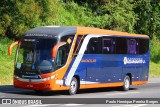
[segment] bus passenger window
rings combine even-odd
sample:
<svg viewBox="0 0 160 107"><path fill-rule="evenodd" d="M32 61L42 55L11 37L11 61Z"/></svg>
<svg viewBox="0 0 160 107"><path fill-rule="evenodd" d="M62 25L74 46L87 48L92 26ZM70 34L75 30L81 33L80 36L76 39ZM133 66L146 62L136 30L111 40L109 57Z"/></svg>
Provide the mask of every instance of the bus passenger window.
<svg viewBox="0 0 160 107"><path fill-rule="evenodd" d="M127 54L127 42L126 38L117 37L116 40L116 54Z"/></svg>
<svg viewBox="0 0 160 107"><path fill-rule="evenodd" d="M139 39L139 54L144 54L148 52L149 48L149 39Z"/></svg>
<svg viewBox="0 0 160 107"><path fill-rule="evenodd" d="M89 42L86 48L85 54L98 54L100 52L99 49L99 39L97 38L91 38L89 41Z"/></svg>
<svg viewBox="0 0 160 107"><path fill-rule="evenodd" d="M114 53L114 49L115 41L114 43L113 39L109 38L103 38L102 49L103 54L113 54Z"/></svg>
<svg viewBox="0 0 160 107"><path fill-rule="evenodd" d="M131 40L127 40L127 53L130 54L137 54L137 48L136 50L137 44L135 39L129 39Z"/></svg>

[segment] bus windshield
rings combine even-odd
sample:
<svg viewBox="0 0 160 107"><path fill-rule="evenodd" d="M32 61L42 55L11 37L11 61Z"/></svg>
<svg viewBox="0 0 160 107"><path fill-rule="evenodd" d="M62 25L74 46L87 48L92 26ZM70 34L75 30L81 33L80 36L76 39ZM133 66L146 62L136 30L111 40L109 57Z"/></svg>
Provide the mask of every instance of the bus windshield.
<svg viewBox="0 0 160 107"><path fill-rule="evenodd" d="M19 46L18 49L17 53L16 58L15 68L22 71L23 72L27 71L27 73L30 72L29 74L40 73L47 73L55 70L53 68L54 63L54 59L52 57L52 49L57 42L57 39L24 39Z"/></svg>

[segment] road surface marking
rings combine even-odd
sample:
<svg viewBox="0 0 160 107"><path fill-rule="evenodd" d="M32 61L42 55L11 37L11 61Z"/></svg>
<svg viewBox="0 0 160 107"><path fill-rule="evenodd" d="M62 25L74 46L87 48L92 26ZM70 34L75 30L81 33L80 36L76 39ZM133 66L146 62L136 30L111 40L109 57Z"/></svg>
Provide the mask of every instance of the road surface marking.
<svg viewBox="0 0 160 107"><path fill-rule="evenodd" d="M85 104L43 104L41 105L33 105L21 106L22 107L39 107L52 106L70 106L68 107L73 106L80 106Z"/></svg>
<svg viewBox="0 0 160 107"><path fill-rule="evenodd" d="M65 105L61 105L64 106L80 106L85 104L63 104Z"/></svg>
<svg viewBox="0 0 160 107"><path fill-rule="evenodd" d="M117 95L126 94L130 94L135 93L133 94L139 93L141 92L123 92L119 93L107 94L105 95Z"/></svg>
<svg viewBox="0 0 160 107"><path fill-rule="evenodd" d="M113 107L139 107L147 105L148 104L141 104L137 105L136 104L132 105L126 105L114 106L110 106Z"/></svg>
<svg viewBox="0 0 160 107"><path fill-rule="evenodd" d="M23 107L40 107L49 106L56 105L56 106L60 104L43 104L41 105L32 105L20 106Z"/></svg>
<svg viewBox="0 0 160 107"><path fill-rule="evenodd" d="M137 105L132 107L139 107L147 105L148 104L141 104Z"/></svg>

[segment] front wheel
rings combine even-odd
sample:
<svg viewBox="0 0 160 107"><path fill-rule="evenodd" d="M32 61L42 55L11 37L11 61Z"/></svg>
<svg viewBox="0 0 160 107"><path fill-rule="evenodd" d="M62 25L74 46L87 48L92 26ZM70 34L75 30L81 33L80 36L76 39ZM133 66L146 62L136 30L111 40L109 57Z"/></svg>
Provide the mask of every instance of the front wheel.
<svg viewBox="0 0 160 107"><path fill-rule="evenodd" d="M76 78L74 76L71 81L69 90L69 94L72 95L76 94L76 93L78 89L78 83Z"/></svg>
<svg viewBox="0 0 160 107"><path fill-rule="evenodd" d="M124 85L122 86L122 90L127 91L129 90L130 86L130 77L129 76L125 76L124 81Z"/></svg>

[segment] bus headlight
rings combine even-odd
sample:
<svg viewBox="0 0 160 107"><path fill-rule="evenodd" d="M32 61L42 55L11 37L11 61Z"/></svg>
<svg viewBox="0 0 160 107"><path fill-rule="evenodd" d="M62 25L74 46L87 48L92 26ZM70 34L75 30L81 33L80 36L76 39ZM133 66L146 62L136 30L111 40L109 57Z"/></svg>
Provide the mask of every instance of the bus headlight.
<svg viewBox="0 0 160 107"><path fill-rule="evenodd" d="M43 79L44 81L51 80L55 78L55 75L48 77Z"/></svg>

